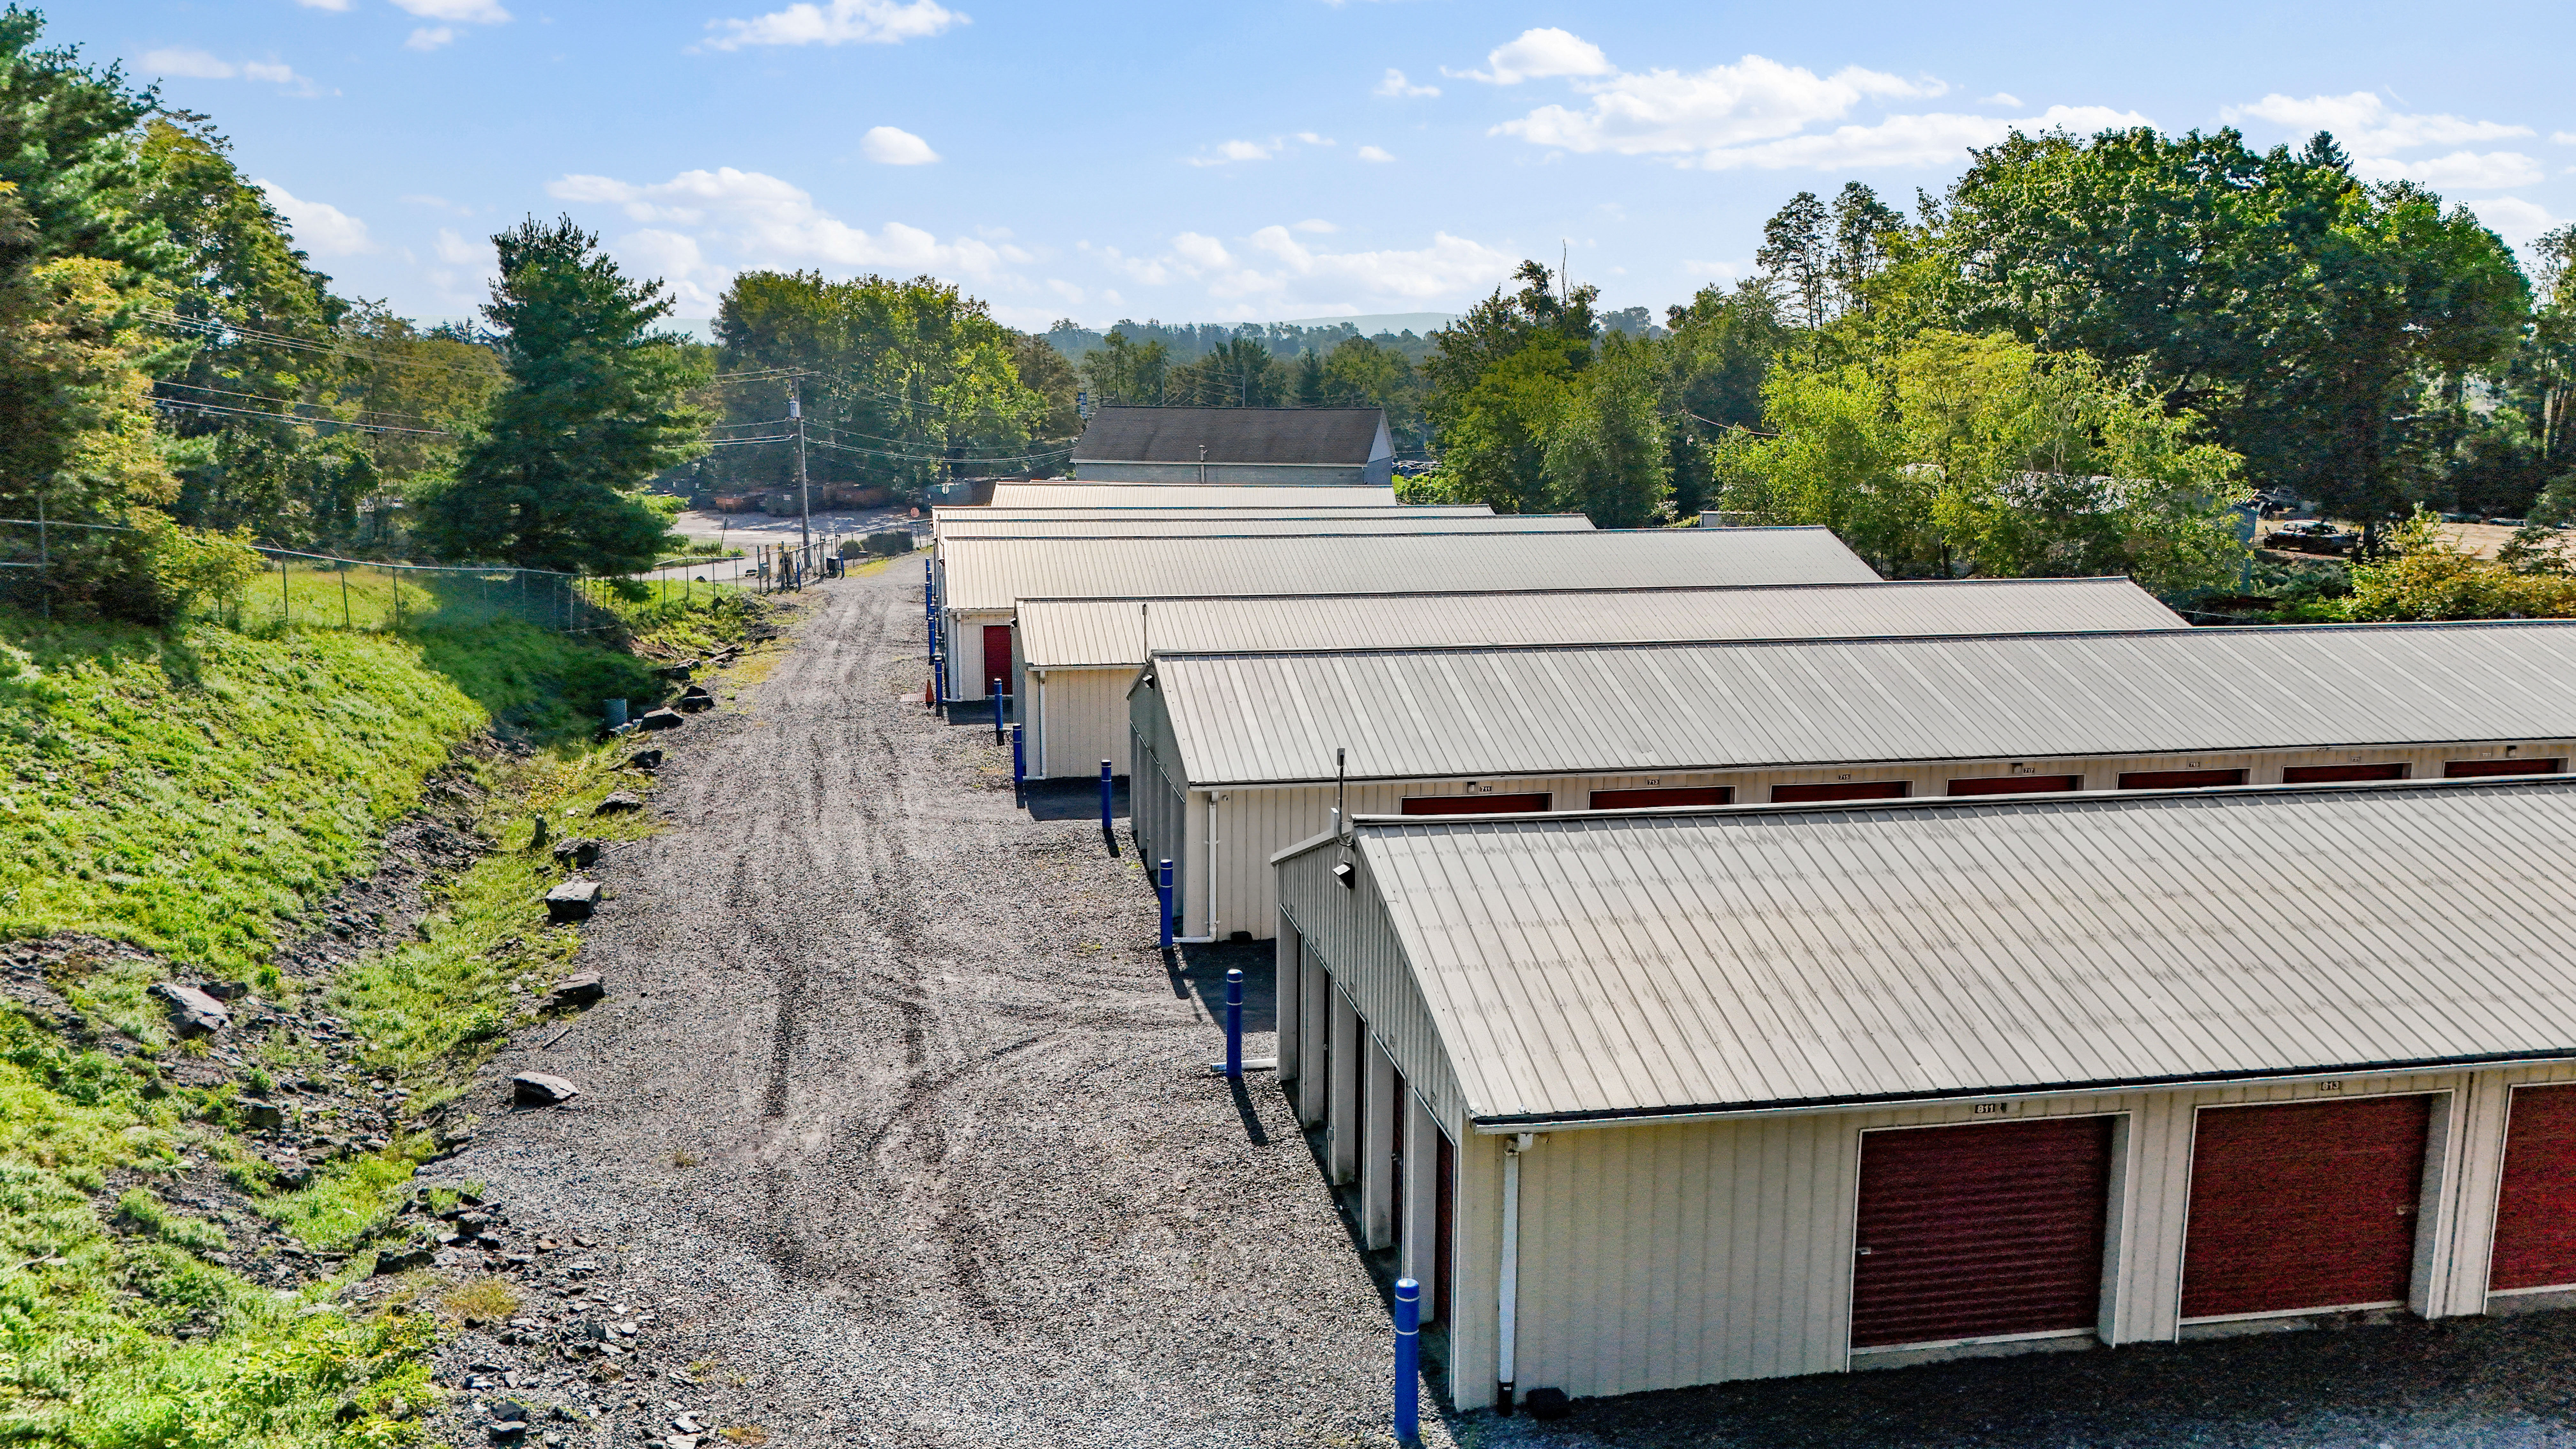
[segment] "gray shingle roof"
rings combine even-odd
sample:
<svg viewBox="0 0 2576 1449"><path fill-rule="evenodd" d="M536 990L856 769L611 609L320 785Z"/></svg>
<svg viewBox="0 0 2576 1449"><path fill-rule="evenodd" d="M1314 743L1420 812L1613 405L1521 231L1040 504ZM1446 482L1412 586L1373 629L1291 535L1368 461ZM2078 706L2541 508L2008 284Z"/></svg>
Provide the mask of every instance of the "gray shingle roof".
<svg viewBox="0 0 2576 1449"><path fill-rule="evenodd" d="M1358 466L1368 463L1385 414L1377 408L1264 408L1106 407L1094 414L1071 456L1076 467L1086 462L1196 463L1202 460L1211 463L1306 464Z"/></svg>
<svg viewBox="0 0 2576 1449"><path fill-rule="evenodd" d="M2576 1055L2576 972L2566 968L2576 929L2576 780L2543 783L2274 790L1625 817L1360 822L1354 836L1476 1119L1489 1125L2133 1085Z"/></svg>
<svg viewBox="0 0 2576 1449"><path fill-rule="evenodd" d="M2576 738L2576 621L2505 622L2163 630L2158 632L1284 654L1158 654L1155 669L1189 781L1198 785L1329 779L1336 747L1348 747L1349 777L1406 779L1611 771L1650 771L2554 739Z"/></svg>

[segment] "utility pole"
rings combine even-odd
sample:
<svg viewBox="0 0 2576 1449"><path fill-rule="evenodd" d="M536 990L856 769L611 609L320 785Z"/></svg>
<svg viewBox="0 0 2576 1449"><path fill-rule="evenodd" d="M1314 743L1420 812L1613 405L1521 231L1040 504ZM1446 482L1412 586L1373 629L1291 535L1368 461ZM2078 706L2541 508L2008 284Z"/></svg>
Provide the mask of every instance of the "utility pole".
<svg viewBox="0 0 2576 1449"><path fill-rule="evenodd" d="M796 426L797 454L797 476L800 510L800 551L807 551L810 562L810 492L807 473L805 426L801 411L801 400L798 384L791 382L790 415Z"/></svg>

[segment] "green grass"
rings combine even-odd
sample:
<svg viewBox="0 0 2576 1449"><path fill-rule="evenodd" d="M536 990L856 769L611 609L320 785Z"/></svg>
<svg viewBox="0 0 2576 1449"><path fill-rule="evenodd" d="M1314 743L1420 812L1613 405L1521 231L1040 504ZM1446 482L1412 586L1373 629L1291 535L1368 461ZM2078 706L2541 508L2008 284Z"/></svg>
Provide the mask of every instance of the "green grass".
<svg viewBox="0 0 2576 1449"><path fill-rule="evenodd" d="M476 766L487 792L471 827L502 846L435 888L435 909L416 937L361 960L321 988L361 1041L359 1066L406 1088L413 1113L450 1097L579 944L575 930L547 927L539 896L561 876L547 852L524 849L540 812L563 834L632 837L650 828L634 815L592 821L587 808L622 783L608 766L631 745L588 743L600 697L649 700L660 686L645 661L499 617L478 628L435 627L404 635L270 626L246 634L202 624L164 635L97 624L52 626L0 611L0 929L21 936L79 930L169 955L182 975L224 976L285 996L269 956L316 900L373 864L385 825L421 801L424 777L469 733L489 725L541 745L534 755ZM374 1446L418 1442L435 1321L397 1307L362 1313L337 1306L431 1147L424 1131L403 1131L387 1149L334 1163L298 1192L271 1192L271 1171L233 1131L235 1087L179 1087L163 1069L173 1055L203 1048L167 1040L145 968L71 960L52 979L76 1007L135 1036L140 1049L122 1058L61 1040L16 1012L0 1011L0 1443L54 1446ZM253 1194L246 1207L313 1247L354 1253L335 1278L281 1295L226 1267L226 1226L173 1209L159 1191L176 1173L221 1171ZM741 605L686 614L650 596L629 605L638 624L673 629L683 650L741 632ZM310 1044L272 1039L247 1077L254 1086L318 1056Z"/></svg>

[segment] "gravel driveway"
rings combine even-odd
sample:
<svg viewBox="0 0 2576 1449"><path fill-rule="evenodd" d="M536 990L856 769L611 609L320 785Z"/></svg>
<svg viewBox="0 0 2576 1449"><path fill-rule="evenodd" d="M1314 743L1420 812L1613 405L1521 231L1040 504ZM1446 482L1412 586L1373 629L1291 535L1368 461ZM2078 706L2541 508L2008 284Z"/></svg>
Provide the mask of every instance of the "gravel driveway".
<svg viewBox="0 0 2576 1449"><path fill-rule="evenodd" d="M901 559L892 568L813 589L793 647L766 681L675 735L655 804L672 828L602 859L614 895L589 928L581 965L604 970L612 994L561 1035L529 1033L475 1092L487 1122L476 1144L432 1175L484 1180L514 1247L551 1235L520 1275L528 1302L515 1329L463 1335L443 1353L442 1373L487 1405L511 1390L538 1412L530 1447L668 1443L814 1445L1383 1445L1390 1352L1382 1299L1270 1078L1231 1093L1202 1071L1222 1046L1204 1004L1231 963L1266 988L1267 947L1230 947L1168 967L1153 946L1151 893L1131 856L1110 857L1086 809L1020 811L989 728L943 725L921 707L920 576ZM2576 1313L1973 1362L1692 1390L1582 1405L1569 1421L1428 1423L1430 1444L1762 1447L2576 1445ZM527 1068L562 1074L585 1089L570 1109L502 1113L502 1081ZM480 1425L460 1416L441 1426L459 1444Z"/></svg>
<svg viewBox="0 0 2576 1449"><path fill-rule="evenodd" d="M1007 757L986 729L944 725L922 707L920 573L904 561L813 590L793 648L766 681L675 735L654 804L672 828L604 857L597 872L615 894L588 928L581 965L604 970L611 993L547 1050L543 1031L516 1042L474 1097L487 1119L477 1144L433 1175L483 1180L516 1228L593 1240L589 1306L531 1297L529 1320L617 1319L643 1325L622 1383L566 1389L608 1412L565 1440L631 1444L669 1431L675 1403L708 1429L757 1423L774 1444L1363 1444L1384 1422L1391 1349L1382 1302L1271 1079L1234 1094L1203 1071L1223 1045L1201 1002L1229 953L1170 969L1154 947L1152 893L1130 854L1110 858L1095 820L1033 820L1012 802ZM499 1114L503 1081L529 1068L564 1075L584 1090L570 1109ZM470 1335L451 1352L450 1372L551 1359ZM1266 964L1267 947L1231 949L1233 964ZM655 1376L695 1362L694 1386Z"/></svg>

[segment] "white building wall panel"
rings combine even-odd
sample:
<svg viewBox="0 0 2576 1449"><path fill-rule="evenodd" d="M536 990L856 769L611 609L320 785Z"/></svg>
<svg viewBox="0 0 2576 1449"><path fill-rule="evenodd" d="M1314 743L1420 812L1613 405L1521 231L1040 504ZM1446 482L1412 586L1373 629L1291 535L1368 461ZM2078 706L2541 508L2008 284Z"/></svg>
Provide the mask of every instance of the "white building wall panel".
<svg viewBox="0 0 2576 1449"><path fill-rule="evenodd" d="M1133 775L1134 763L1129 746L1130 719L1127 693L1137 677L1137 670L1059 670L1021 671L1020 699L1039 746L1032 754L1031 773L1036 778L1095 778L1100 760L1109 759L1117 775Z"/></svg>
<svg viewBox="0 0 2576 1449"><path fill-rule="evenodd" d="M2245 768L2249 784L2280 784L2284 768L2399 760L2409 765L2411 779L2439 779L2446 760L2500 757L2502 743L2426 747L2214 752L2098 758L1996 759L1766 770L1492 777L1472 782L1482 794L1548 793L1556 810L1585 809L1594 790L1731 786L1736 805L1769 804L1773 786L1904 780L1915 798L1945 795L1950 780L1986 776L2078 774L2086 791L2116 789L2122 772ZM1224 834L1215 862L1219 886L1214 910L1219 934L1243 928L1265 938L1276 909L1275 881L1268 861L1273 854L1328 829L1335 793L1330 783L1277 786L1222 786ZM1470 782L1450 779L1350 782L1345 791L1352 815L1396 815L1406 797L1467 795ZM1203 888L1191 896L1188 935L1208 935L1208 896ZM2576 741L2537 741L2522 745L2524 755L2576 754ZM1138 691L1137 699L1151 692L1159 710L1161 691Z"/></svg>

